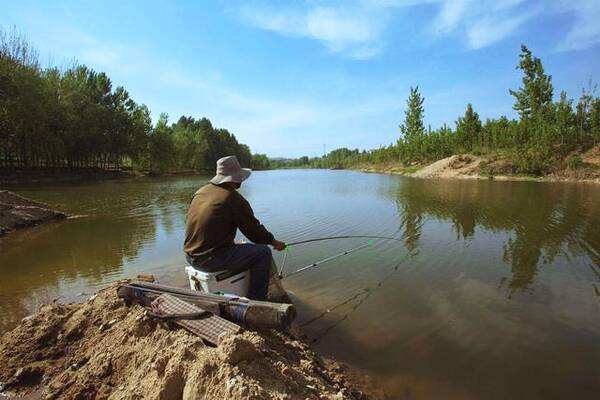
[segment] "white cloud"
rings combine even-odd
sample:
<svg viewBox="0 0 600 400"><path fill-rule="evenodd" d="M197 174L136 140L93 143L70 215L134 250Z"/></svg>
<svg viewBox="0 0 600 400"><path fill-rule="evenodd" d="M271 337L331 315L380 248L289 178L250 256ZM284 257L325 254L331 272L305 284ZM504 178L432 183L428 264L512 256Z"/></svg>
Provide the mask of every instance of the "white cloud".
<svg viewBox="0 0 600 400"><path fill-rule="evenodd" d="M431 25L431 31L438 35L444 35L457 32L464 32L468 48L476 50L494 44L518 32L526 22L543 13L550 15L569 14L573 16L573 22L565 38L559 42L556 47L558 51L581 50L600 43L600 0L561 0L540 4L527 2L523 0L444 0L437 17L433 21Z"/></svg>
<svg viewBox="0 0 600 400"><path fill-rule="evenodd" d="M340 3L319 1L299 3L289 6L278 6L250 3L245 3L238 12L245 22L256 27L283 35L318 40L330 51L356 59L368 59L376 57L384 50L387 41L392 42L398 38L385 38L386 28L392 23L403 24L405 18L410 18L409 13L400 13L397 17L393 16L394 10L412 7L438 4L439 11L436 16L430 18L430 27L420 34L441 36L458 33L464 36L468 49L479 49L493 44L517 32L524 23L539 12L542 8L535 6L524 7L526 0L354 0Z"/></svg>
<svg viewBox="0 0 600 400"><path fill-rule="evenodd" d="M120 54L110 48L101 46L99 47L95 47L87 48L81 51L78 58L83 62L93 65L97 68L113 68L119 64Z"/></svg>
<svg viewBox="0 0 600 400"><path fill-rule="evenodd" d="M386 37L385 33L388 26L392 24L403 25L410 16L407 12L394 14L394 10L405 9L417 6L437 7L439 10L435 16L430 18L429 28L419 33L426 37L428 33L438 37L453 34L464 38L467 49L476 50L489 46L518 33L528 21L541 14L552 15L568 13L573 16L574 21L566 37L556 45L558 51L586 49L600 42L600 0L556 0L542 3L524 0L349 0L342 2L322 0L296 2L291 6L272 6L277 3L257 4L253 2L246 2L239 13L246 22L259 28L290 36L308 38L320 41L331 52L362 60L371 59L382 53L388 43L398 42L398 38Z"/></svg>
<svg viewBox="0 0 600 400"><path fill-rule="evenodd" d="M532 16L528 15L521 15L523 16L511 17L507 17L500 19L493 17L487 16L473 23L469 28L467 32L467 39L469 48L476 50L493 44L516 32L519 27Z"/></svg>
<svg viewBox="0 0 600 400"><path fill-rule="evenodd" d="M434 22L434 29L439 33L449 33L455 29L461 20L466 10L469 0L457 0L455 1L445 1L439 14Z"/></svg>
<svg viewBox="0 0 600 400"><path fill-rule="evenodd" d="M537 8L526 10L519 8L525 0L478 0L445 0L437 16L432 23L431 30L439 35L445 35L456 32L464 32L468 48L474 50L489 46L517 32L524 22L531 18L538 12Z"/></svg>
<svg viewBox="0 0 600 400"><path fill-rule="evenodd" d="M306 18L306 33L311 36L325 42L330 49L335 52L342 51L355 45L364 45L373 41L379 34L380 26L366 16L362 14L360 10L346 10L330 7L318 7L310 12Z"/></svg>
<svg viewBox="0 0 600 400"><path fill-rule="evenodd" d="M596 0L580 0L576 1L561 1L559 5L558 11L572 13L574 16L574 22L567 35L557 46L557 51L583 50L599 43L600 43L600 6L600 1Z"/></svg>
<svg viewBox="0 0 600 400"><path fill-rule="evenodd" d="M246 22L262 29L293 37L305 37L321 41L332 53L342 53L352 58L359 59L367 59L376 56L382 50L381 34L387 22L387 18L381 11L381 7L368 7L355 4L347 7L335 6L321 6L298 8L279 8L263 7L254 5L242 7L240 14Z"/></svg>

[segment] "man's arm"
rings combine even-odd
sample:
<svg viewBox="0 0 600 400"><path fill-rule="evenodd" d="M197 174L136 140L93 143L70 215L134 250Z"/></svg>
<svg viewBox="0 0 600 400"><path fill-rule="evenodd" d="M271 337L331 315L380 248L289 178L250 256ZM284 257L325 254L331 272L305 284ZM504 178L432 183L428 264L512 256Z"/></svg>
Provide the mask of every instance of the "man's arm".
<svg viewBox="0 0 600 400"><path fill-rule="evenodd" d="M249 203L240 195L234 192L231 197L230 205L232 213L234 217L234 221L242 233L250 240L256 243L273 245L274 248L280 251L285 248L285 244L274 239L274 237L259 221L254 215L253 211Z"/></svg>

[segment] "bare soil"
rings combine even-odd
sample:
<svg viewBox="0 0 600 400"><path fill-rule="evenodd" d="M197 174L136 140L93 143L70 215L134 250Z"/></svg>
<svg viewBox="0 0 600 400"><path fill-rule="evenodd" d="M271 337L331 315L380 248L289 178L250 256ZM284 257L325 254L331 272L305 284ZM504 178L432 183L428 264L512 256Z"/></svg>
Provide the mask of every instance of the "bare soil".
<svg viewBox="0 0 600 400"><path fill-rule="evenodd" d="M59 220L67 218L67 214L56 210L51 209L48 205L34 201L6 190L0 190L0 236L13 230L38 225L46 222Z"/></svg>
<svg viewBox="0 0 600 400"><path fill-rule="evenodd" d="M456 155L436 161L411 174L412 177L427 178L443 178L466 177L477 178L479 171L479 165L482 160L482 158L466 154L464 155Z"/></svg>
<svg viewBox="0 0 600 400"><path fill-rule="evenodd" d="M32 398L63 399L278 399L367 399L366 395L352 387L344 367L336 363L325 361L304 342L287 333L272 331L244 331L240 334L228 337L219 347L210 347L199 338L182 329L172 329L156 322L145 314L145 310L139 305L127 306L116 295L116 284L100 291L82 304L51 304L43 306L36 314L26 318L13 330L5 334L0 340L0 392L7 396L28 396Z"/></svg>

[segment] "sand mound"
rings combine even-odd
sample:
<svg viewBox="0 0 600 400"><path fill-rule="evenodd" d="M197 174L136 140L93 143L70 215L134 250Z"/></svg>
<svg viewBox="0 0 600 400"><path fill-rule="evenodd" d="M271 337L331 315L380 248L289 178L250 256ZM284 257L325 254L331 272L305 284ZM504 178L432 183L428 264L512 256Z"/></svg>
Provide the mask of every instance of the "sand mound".
<svg viewBox="0 0 600 400"><path fill-rule="evenodd" d="M410 176L421 178L451 178L460 176L463 177L470 176L477 177L479 165L482 160L478 157L466 154L464 155L455 155L437 161L415 172Z"/></svg>
<svg viewBox="0 0 600 400"><path fill-rule="evenodd" d="M97 399L321 399L366 398L363 394L350 388L338 365L328 365L303 342L295 339L284 333L272 331L245 331L238 335L228 337L219 347L209 347L199 338L181 329L172 330L147 317L143 308L137 305L128 308L116 295L116 285L101 291L83 304L54 304L43 306L36 314L25 319L20 325L0 338L0 381L5 392L21 395L40 391L42 398Z"/></svg>
<svg viewBox="0 0 600 400"><path fill-rule="evenodd" d="M49 208L49 206L26 198L9 191L1 190L0 193L0 236L14 229L33 226L53 220L65 219L67 215L61 212Z"/></svg>

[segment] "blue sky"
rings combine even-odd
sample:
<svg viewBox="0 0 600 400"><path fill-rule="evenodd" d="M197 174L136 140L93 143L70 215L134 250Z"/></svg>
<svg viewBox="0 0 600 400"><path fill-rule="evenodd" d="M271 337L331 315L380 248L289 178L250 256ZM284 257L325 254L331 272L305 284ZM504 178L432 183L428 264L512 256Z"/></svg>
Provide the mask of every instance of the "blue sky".
<svg viewBox="0 0 600 400"><path fill-rule="evenodd" d="M483 118L514 114L508 89L520 86L520 74L515 69L521 42L527 44L542 61L553 78L556 94L565 89L571 97L578 97L583 87L600 78L600 0L542 1L506 0L411 0L279 1L57 1L37 2L0 0L0 25L6 30L16 27L40 50L42 62L66 66L75 59L109 75L116 85L123 85L136 101L147 104L155 120L164 111L175 121L181 114L210 118L215 126L227 128L254 151L274 156L320 155L325 144L329 150L342 146L367 149L396 142L410 85L418 85L425 97L425 122L435 128L446 122L452 124L470 101Z"/></svg>

